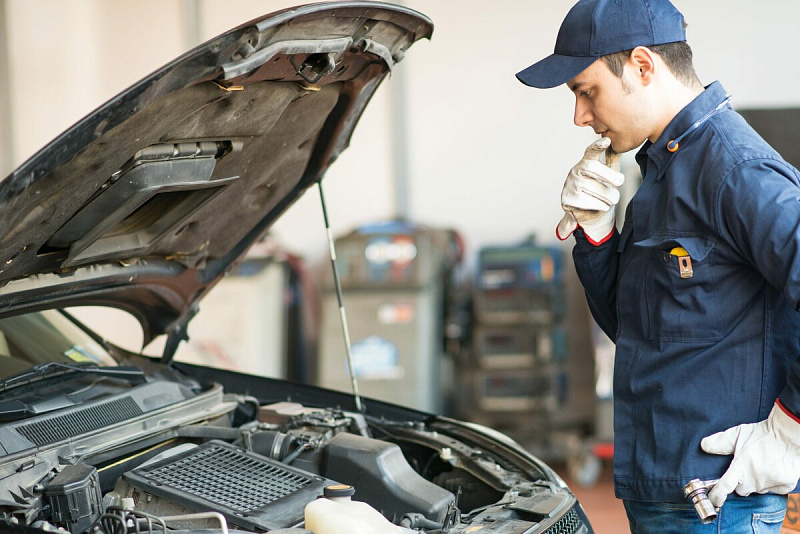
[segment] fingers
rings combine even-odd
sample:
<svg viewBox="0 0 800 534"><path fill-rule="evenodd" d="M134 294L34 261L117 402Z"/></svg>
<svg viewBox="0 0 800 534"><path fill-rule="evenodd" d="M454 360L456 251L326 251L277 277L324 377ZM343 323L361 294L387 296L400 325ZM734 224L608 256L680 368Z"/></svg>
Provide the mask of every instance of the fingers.
<svg viewBox="0 0 800 534"><path fill-rule="evenodd" d="M718 489L717 490L718 486L716 486L708 493L708 497L714 507L718 509L721 508L726 500L729 493L724 493L723 489Z"/></svg>
<svg viewBox="0 0 800 534"><path fill-rule="evenodd" d="M562 207L568 207L591 211L607 211L619 202L620 198L620 192L615 188L609 187L604 183L590 178L574 175L576 179L568 181L562 193Z"/></svg>
<svg viewBox="0 0 800 534"><path fill-rule="evenodd" d="M710 454L727 455L734 454L737 441L738 441L741 428L737 426L728 429L724 431L713 434L702 439L700 444L702 449L706 452Z"/></svg>
<svg viewBox="0 0 800 534"><path fill-rule="evenodd" d="M606 150L605 165L612 169L616 171L620 171L621 167L621 154L617 153L610 145Z"/></svg>
<svg viewBox="0 0 800 534"><path fill-rule="evenodd" d="M792 493L797 483L798 482L793 479L789 481L776 481L773 485L761 487L753 490L753 493L757 493L761 494L768 493L785 494Z"/></svg>
<svg viewBox="0 0 800 534"><path fill-rule="evenodd" d="M610 138L600 138L586 148L584 156L584 159L589 160L595 160L599 161L602 154L603 155L606 149L610 146L611 142Z"/></svg>
<svg viewBox="0 0 800 534"><path fill-rule="evenodd" d="M580 225L588 232L588 224L592 225L598 221L605 221L612 207L620 201L620 195L617 189L624 182L624 177L621 173L606 166L599 160L610 146L611 142L609 138L600 138L585 149L584 158L569 171L561 196L561 204L565 214L556 229L556 236L563 241ZM591 226L593 232L598 230L595 226ZM609 223L613 227L613 216Z"/></svg>
<svg viewBox="0 0 800 534"><path fill-rule="evenodd" d="M616 170L612 169L598 161L591 160L584 162L577 171L580 175L603 183L611 187L618 188L624 183L624 175Z"/></svg>
<svg viewBox="0 0 800 534"><path fill-rule="evenodd" d="M729 468L713 488L709 491L708 496L714 506L720 508L730 494L735 491L738 496L746 497L754 493L762 494L767 493L786 494L793 491L797 482L794 477L790 476L778 480L779 475L774 475L772 484L767 483L762 479L753 475L754 466L745 467L749 462L738 462L734 460Z"/></svg>
<svg viewBox="0 0 800 534"><path fill-rule="evenodd" d="M717 508L721 508L730 493L734 491L740 483L740 474L736 466L735 462L733 462L727 471L719 480L715 486L709 491L708 496L713 505Z"/></svg>
<svg viewBox="0 0 800 534"><path fill-rule="evenodd" d="M587 217L594 218L600 214L608 211L612 208L608 200L604 198L599 198L590 194L585 194L568 199L562 199L562 208L566 211L573 211L575 216L584 219Z"/></svg>
<svg viewBox="0 0 800 534"><path fill-rule="evenodd" d="M700 444L702 449L707 453L712 454L727 455L734 454L735 449L740 433L740 427L736 426L728 429L722 432L715 433L702 439ZM721 508L727 497L740 483L741 478L738 469L738 462L734 459L725 474L721 477L717 483L710 491L708 496L712 503L717 508Z"/></svg>
<svg viewBox="0 0 800 534"><path fill-rule="evenodd" d="M595 199L605 204L605 208L597 208L604 211L618 203L620 199L620 194L618 190L614 188L610 188L598 182L586 182L579 187L578 191Z"/></svg>

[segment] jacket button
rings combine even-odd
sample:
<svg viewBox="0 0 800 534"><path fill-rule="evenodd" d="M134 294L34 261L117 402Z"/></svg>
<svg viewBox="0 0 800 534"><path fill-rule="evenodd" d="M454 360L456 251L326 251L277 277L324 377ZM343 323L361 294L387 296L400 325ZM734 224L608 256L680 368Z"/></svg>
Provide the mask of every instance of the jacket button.
<svg viewBox="0 0 800 534"><path fill-rule="evenodd" d="M671 255L668 252L664 251L662 253L662 258L665 263L670 263L671 259Z"/></svg>

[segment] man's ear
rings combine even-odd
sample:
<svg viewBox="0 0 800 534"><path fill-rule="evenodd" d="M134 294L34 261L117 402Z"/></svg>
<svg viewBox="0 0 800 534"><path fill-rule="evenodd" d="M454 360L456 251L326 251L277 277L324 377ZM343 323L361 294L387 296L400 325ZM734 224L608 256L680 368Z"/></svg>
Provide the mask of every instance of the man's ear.
<svg viewBox="0 0 800 534"><path fill-rule="evenodd" d="M640 46L633 49L629 57L629 62L640 82L644 86L650 85L653 81L658 67L654 54L648 47Z"/></svg>

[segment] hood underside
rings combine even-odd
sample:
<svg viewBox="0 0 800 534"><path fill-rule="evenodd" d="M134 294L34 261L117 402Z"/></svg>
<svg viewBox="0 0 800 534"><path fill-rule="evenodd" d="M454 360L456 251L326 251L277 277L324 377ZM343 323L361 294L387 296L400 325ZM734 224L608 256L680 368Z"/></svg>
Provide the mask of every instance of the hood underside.
<svg viewBox="0 0 800 534"><path fill-rule="evenodd" d="M110 100L49 144L0 183L0 316L47 308L81 304L107 305L122 308L137 316L144 329L146 343L158 334L182 331L198 300L303 191L321 179L326 169L347 146L353 129L373 92L412 43L433 33L430 21L416 12L395 6L369 2L341 2L298 7L254 20L195 48Z"/></svg>

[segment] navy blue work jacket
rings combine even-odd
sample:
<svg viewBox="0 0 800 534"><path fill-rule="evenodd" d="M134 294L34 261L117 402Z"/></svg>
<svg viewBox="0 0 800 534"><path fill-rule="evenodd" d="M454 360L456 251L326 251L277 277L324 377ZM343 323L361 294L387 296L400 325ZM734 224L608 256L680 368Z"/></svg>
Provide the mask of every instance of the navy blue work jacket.
<svg viewBox="0 0 800 534"><path fill-rule="evenodd" d="M669 152L666 146L726 99L723 87L716 81L677 115L655 143L646 142L636 156L644 181L628 206L622 230L600 246L592 246L578 230L573 257L595 320L616 344L614 383L614 475L616 496L625 499L671 502L684 501L680 488L692 478L717 479L725 472L732 457L706 454L699 448L702 437L741 424L765 420L778 396L787 409L800 415L800 234L800 174L778 154L727 104L683 139L677 152ZM681 247L689 254L692 276L681 277Z"/></svg>

